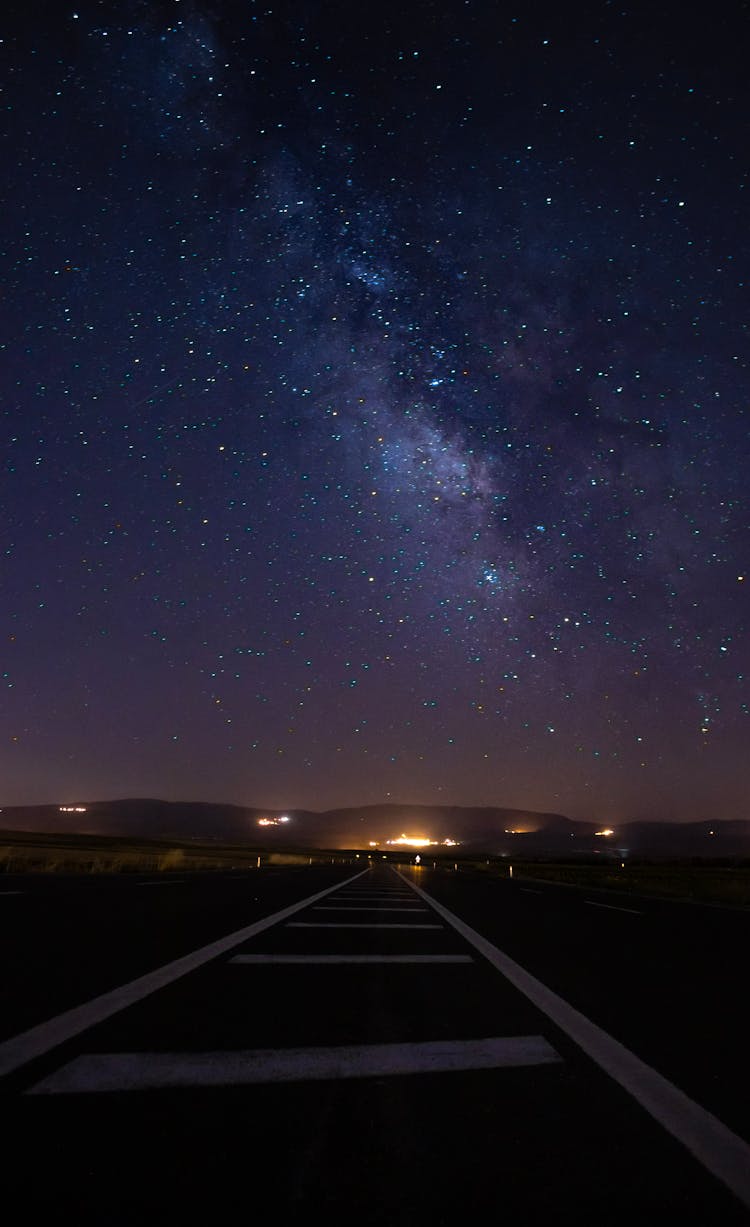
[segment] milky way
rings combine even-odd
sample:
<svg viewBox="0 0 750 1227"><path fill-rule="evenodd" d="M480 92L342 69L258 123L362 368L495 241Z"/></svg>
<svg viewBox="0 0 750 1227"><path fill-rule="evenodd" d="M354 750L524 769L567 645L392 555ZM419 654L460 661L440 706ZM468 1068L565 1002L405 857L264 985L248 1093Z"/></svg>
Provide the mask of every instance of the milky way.
<svg viewBox="0 0 750 1227"><path fill-rule="evenodd" d="M7 182L4 210L2 573L2 796L6 804L141 795L311 808L381 801L524 806L593 819L744 817L748 700L748 84L741 53L749 32L738 6L706 27L682 9L577 5L575 11L422 0L412 5L143 3L61 6L45 27L18 8L3 19Z"/></svg>

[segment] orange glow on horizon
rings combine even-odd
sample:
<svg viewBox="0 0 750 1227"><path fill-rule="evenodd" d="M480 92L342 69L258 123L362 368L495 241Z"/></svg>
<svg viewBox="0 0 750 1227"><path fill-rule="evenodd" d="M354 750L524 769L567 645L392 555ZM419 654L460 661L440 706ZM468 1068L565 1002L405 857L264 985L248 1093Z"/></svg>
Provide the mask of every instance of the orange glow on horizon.
<svg viewBox="0 0 750 1227"><path fill-rule="evenodd" d="M386 844L391 846L412 847L442 846L456 846L458 841L448 838L442 841L432 840L424 836L415 836L402 833L399 838L387 840Z"/></svg>

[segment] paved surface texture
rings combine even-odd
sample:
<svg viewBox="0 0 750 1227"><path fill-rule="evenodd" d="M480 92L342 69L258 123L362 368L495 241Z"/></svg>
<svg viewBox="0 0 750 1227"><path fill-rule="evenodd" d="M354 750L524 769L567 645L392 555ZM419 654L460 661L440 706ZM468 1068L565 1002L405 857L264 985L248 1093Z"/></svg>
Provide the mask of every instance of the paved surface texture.
<svg viewBox="0 0 750 1227"><path fill-rule="evenodd" d="M634 915L585 906L605 899L452 874L410 869L404 875L428 894L422 899L392 869L349 866L176 882L169 890L142 890L135 884L33 888L3 906L20 902L7 961L11 1016L8 1037L228 936L256 926L221 953L18 1068L5 1079L6 1117L13 1125L3 1190L21 1197L26 1210L81 1224L165 1223L196 1212L213 1221L298 1222L301 1215L322 1214L328 1224L460 1224L502 1219L531 1224L746 1223L750 1217L739 1202L430 904L435 899L712 1110L741 1134L746 1124L739 1095L716 1089L712 1036L734 1034L718 1016L733 994L710 959L700 915L633 902ZM721 980L721 999L682 1014L685 990L666 1001L686 966L691 972L690 1000ZM711 937L723 934L723 955L741 946L744 918L716 912ZM709 1044L692 1050L684 1037L667 1052L666 1036L678 1023L693 1041L696 1012ZM75 983L53 971L45 984L45 931ZM320 906L341 908L341 926L315 923ZM414 908L394 929L392 907ZM362 928L358 908L380 907ZM282 1070L282 1078L256 1077L257 1071ZM681 954L681 941L692 944L692 959ZM59 934L79 939L70 951ZM713 1084L713 1099L695 1093ZM85 1090L74 1072L86 1069Z"/></svg>

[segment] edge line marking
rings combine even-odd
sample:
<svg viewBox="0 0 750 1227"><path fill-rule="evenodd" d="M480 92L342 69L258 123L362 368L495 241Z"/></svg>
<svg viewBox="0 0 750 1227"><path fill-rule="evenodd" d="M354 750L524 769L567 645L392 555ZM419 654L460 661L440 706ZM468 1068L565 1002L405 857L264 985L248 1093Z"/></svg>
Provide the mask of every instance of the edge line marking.
<svg viewBox="0 0 750 1227"><path fill-rule="evenodd" d="M445 907L398 871L393 870L421 897L562 1031L589 1057L639 1103L670 1135L683 1144L696 1160L730 1190L746 1208L750 1208L750 1146L720 1120L593 1022Z"/></svg>
<svg viewBox="0 0 750 1227"><path fill-rule="evenodd" d="M282 921L336 890L342 883L336 884L193 951L129 982L68 1010L13 1037L0 1043L0 1076L10 1073L133 1004L141 1000L259 933ZM364 869L345 881L349 883L369 870Z"/></svg>

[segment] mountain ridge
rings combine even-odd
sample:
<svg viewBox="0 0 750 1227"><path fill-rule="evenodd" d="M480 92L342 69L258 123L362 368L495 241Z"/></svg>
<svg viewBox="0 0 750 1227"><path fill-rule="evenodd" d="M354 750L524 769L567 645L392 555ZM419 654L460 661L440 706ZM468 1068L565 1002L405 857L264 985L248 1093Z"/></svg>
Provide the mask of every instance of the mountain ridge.
<svg viewBox="0 0 750 1227"><path fill-rule="evenodd" d="M464 853L488 853L494 855L578 855L584 853L679 855L750 855L750 820L739 819L687 822L633 820L610 828L549 811L524 810L514 807L377 804L318 811L303 809L280 810L200 801L168 801L156 798L125 798L69 805L15 806L0 808L0 829L34 832L241 841L270 847L375 848L419 847L401 841L407 838L429 840L432 848L460 846Z"/></svg>

